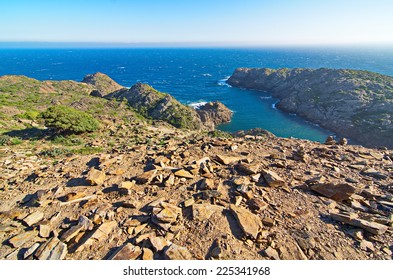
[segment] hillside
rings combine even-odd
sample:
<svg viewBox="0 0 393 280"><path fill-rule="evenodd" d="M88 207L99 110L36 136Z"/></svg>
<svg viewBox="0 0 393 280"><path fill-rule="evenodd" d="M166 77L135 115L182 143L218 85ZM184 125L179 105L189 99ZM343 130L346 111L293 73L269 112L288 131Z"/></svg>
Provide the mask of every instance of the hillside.
<svg viewBox="0 0 393 280"><path fill-rule="evenodd" d="M303 118L370 147L384 146L393 149L393 77L383 75L367 71L339 69L280 69L276 70L265 68L238 68L229 79L228 83L233 86L270 92L275 97L281 99L276 108L296 114Z"/></svg>
<svg viewBox="0 0 393 280"><path fill-rule="evenodd" d="M326 145L305 140L279 138L263 130L243 131L233 136L222 132L200 129L178 128L171 124L171 119L154 120L154 111L164 107L180 114L189 122L189 115L199 119L198 124L228 121L227 111L219 103L208 103L201 113L184 108L172 97L140 83L129 89L122 88L101 97L90 95L97 89L94 85L69 81L41 82L24 77L6 76L0 78L1 113L0 172L0 259L210 259L392 259L393 229L393 151L385 149L374 149L348 145ZM101 128L95 132L76 134L61 134L43 126L39 112L55 104L60 104L81 110L100 120Z"/></svg>

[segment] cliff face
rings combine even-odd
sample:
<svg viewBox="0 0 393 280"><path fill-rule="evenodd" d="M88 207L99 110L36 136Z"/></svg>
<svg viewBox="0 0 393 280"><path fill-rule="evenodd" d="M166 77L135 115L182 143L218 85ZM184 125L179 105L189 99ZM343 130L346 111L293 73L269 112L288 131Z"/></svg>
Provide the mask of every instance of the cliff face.
<svg viewBox="0 0 393 280"><path fill-rule="evenodd" d="M196 111L192 108L182 104L171 96L158 91L146 84L138 83L129 89L119 90L105 97L111 99L115 98L119 100L126 99L131 107L137 110L142 116L154 119L163 120L168 122L178 128L197 129L201 129L203 125Z"/></svg>
<svg viewBox="0 0 393 280"><path fill-rule="evenodd" d="M230 122L233 114L233 112L227 108L224 104L221 103L216 101L217 102L209 102L202 106L197 109L197 112L205 126L210 127L212 131L216 125L224 123Z"/></svg>
<svg viewBox="0 0 393 280"><path fill-rule="evenodd" d="M382 146L393 148L393 78L383 75L366 71L335 69L280 69L276 70L264 68L238 68L229 79L228 83L233 86L271 92L273 96L280 99L278 108L288 112L295 113L304 118L331 130L351 138L367 146Z"/></svg>
<svg viewBox="0 0 393 280"><path fill-rule="evenodd" d="M0 76L0 114L7 115L11 117L32 111L35 115L53 105L64 105L102 116L102 111L109 111L113 114L123 99L127 100L128 105L144 117L156 120L163 120L178 128L183 128L193 130L214 130L216 124L230 121L231 111L221 103L215 101L212 106L197 110L182 104L170 95L158 91L146 84L138 83L130 89L123 87L106 75L100 72L84 77L83 82L67 81L40 81L22 76ZM0 129L14 126L12 118L0 123ZM130 110L122 112L132 118L136 114L131 114Z"/></svg>

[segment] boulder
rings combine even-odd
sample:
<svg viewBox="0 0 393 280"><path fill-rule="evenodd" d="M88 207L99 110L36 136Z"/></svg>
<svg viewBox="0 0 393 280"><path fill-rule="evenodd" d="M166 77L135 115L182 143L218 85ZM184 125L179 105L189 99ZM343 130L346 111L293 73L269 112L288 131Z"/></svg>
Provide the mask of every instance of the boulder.
<svg viewBox="0 0 393 280"><path fill-rule="evenodd" d="M192 255L190 253L187 248L179 246L175 244L171 244L165 251L164 254L166 259L169 260L190 260L192 259Z"/></svg>
<svg viewBox="0 0 393 280"><path fill-rule="evenodd" d="M311 189L316 192L324 196L339 202L346 200L353 194L356 192L356 189L352 186L348 184L338 184L329 183L325 184L316 184L311 186Z"/></svg>
<svg viewBox="0 0 393 280"><path fill-rule="evenodd" d="M252 213L248 210L234 205L230 205L230 210L242 230L246 236L249 236L255 239L256 239L259 231L262 227L262 224L260 218Z"/></svg>
<svg viewBox="0 0 393 280"><path fill-rule="evenodd" d="M99 186L103 184L105 180L106 177L105 172L98 170L94 168L93 168L88 172L86 180L92 185L97 185Z"/></svg>

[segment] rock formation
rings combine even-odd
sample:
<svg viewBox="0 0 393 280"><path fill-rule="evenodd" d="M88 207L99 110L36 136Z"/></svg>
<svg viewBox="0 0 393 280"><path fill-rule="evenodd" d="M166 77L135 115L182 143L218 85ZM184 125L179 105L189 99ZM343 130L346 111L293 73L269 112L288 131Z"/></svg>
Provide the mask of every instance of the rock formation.
<svg viewBox="0 0 393 280"><path fill-rule="evenodd" d="M217 102L209 102L202 106L198 108L197 107L197 112L205 126L211 128L211 130L214 130L215 126L219 124L230 122L233 114L234 113L225 106L225 105L220 102L216 101Z"/></svg>
<svg viewBox="0 0 393 280"><path fill-rule="evenodd" d="M275 97L281 99L276 108L297 114L301 117L354 140L368 146L378 146L393 147L393 77L365 71L337 69L280 69L276 70L264 68L238 68L228 80L229 85L244 88L270 92Z"/></svg>
<svg viewBox="0 0 393 280"><path fill-rule="evenodd" d="M121 86L106 75L101 73L87 75L80 83L72 81L40 81L22 76L4 76L0 77L0 88L7 88L11 86L13 90L18 91L20 98L25 96L31 100L41 101L35 105L35 109L45 108L51 103L50 105L67 105L83 111L96 110L104 106L108 106L104 109L116 110L110 102L106 102L105 100L121 101L126 100L129 106L142 116L149 119L165 121L178 128L183 128L193 130L214 130L216 125L221 123L230 121L232 114L230 110L223 104L219 102L212 102L210 107L198 110L199 115L195 109L182 104L169 94L160 92L146 84L138 83L133 86L129 89ZM4 112L18 110L14 107L1 107ZM30 107L26 104L20 107L24 110ZM97 98L90 98L90 96L103 98L100 100ZM68 100L74 100L70 104ZM45 96L53 94L55 96Z"/></svg>
<svg viewBox="0 0 393 280"><path fill-rule="evenodd" d="M102 73L98 72L94 74L90 74L84 77L85 78L81 82L92 85L96 88L95 89L91 94L94 96L103 97L113 92L124 88L108 76Z"/></svg>

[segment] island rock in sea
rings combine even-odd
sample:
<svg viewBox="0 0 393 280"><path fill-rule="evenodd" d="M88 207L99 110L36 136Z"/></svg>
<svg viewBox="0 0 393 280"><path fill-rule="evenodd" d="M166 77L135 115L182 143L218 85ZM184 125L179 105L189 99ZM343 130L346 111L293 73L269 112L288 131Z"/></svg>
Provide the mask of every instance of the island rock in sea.
<svg viewBox="0 0 393 280"><path fill-rule="evenodd" d="M364 145L371 146L383 146L393 148L393 77L366 71L342 69L305 69L297 68L293 69L243 68L237 68L227 82L232 86L269 92L275 97L281 99L276 107L286 112L295 113L305 119L352 139Z"/></svg>
<svg viewBox="0 0 393 280"><path fill-rule="evenodd" d="M220 102L216 101L217 102L209 102L197 108L197 112L199 115L202 121L206 126L210 127L211 130L214 130L214 127L219 124L230 122L233 114L234 113L225 106L225 105Z"/></svg>

